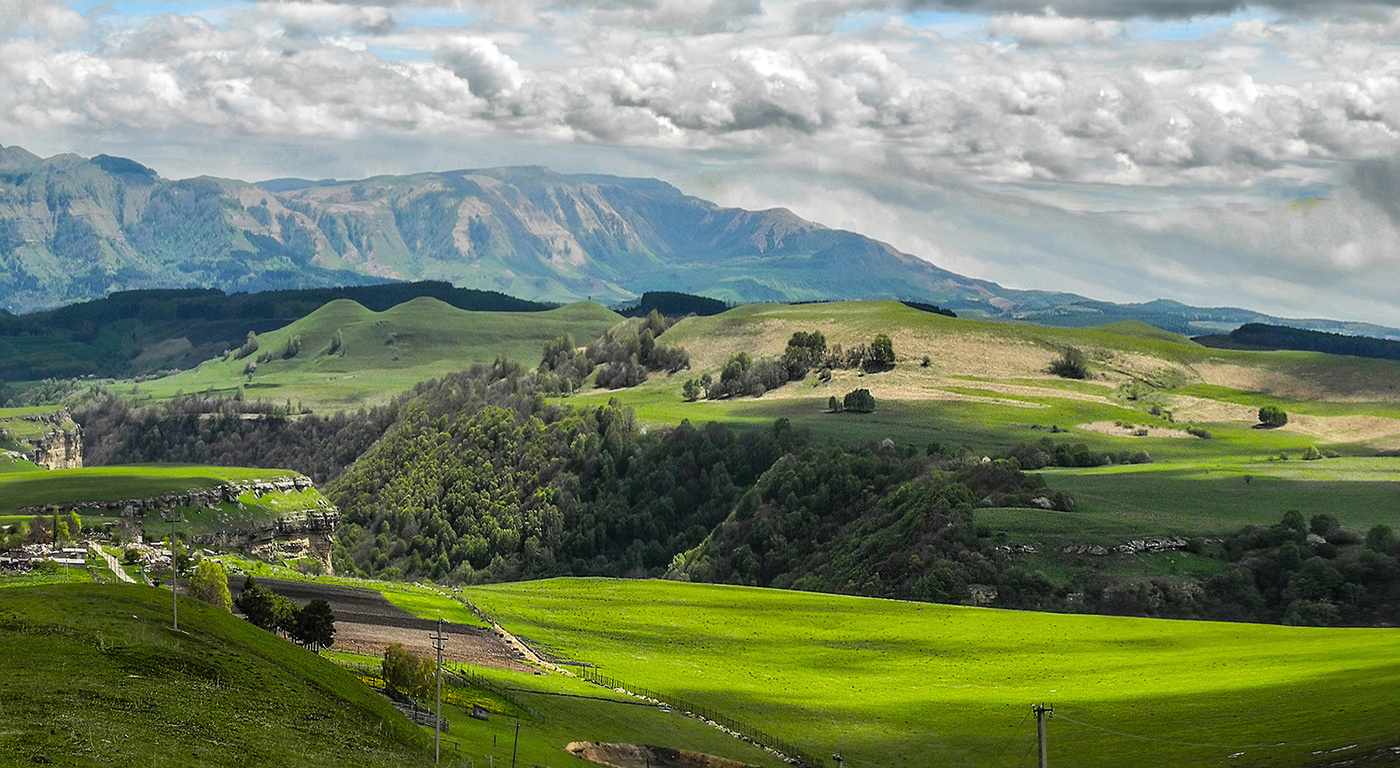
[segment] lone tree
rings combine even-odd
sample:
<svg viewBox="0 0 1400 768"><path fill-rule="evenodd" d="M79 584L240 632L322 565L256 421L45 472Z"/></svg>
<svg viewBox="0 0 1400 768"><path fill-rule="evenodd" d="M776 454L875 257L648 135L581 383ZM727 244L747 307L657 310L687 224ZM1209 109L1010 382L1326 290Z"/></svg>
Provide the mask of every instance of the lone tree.
<svg viewBox="0 0 1400 768"><path fill-rule="evenodd" d="M1265 406L1259 409L1258 416L1260 423L1269 428L1277 428L1285 425L1288 420L1287 414L1281 409L1275 406Z"/></svg>
<svg viewBox="0 0 1400 768"><path fill-rule="evenodd" d="M413 698L425 697L432 690L436 665L431 660L415 656L400 643L391 643L385 650L381 667L381 676L390 688Z"/></svg>
<svg viewBox="0 0 1400 768"><path fill-rule="evenodd" d="M895 361L895 354L890 337L884 333L879 333L874 338L869 348L869 352L865 365L866 371L883 371L894 367Z"/></svg>
<svg viewBox="0 0 1400 768"><path fill-rule="evenodd" d="M225 569L221 564L209 559L204 559L198 563L190 580L189 589L190 595L226 611L231 611L232 602Z"/></svg>
<svg viewBox="0 0 1400 768"><path fill-rule="evenodd" d="M1074 347L1067 347L1059 359L1055 360L1049 367L1049 372L1060 377L1075 379L1086 379L1088 375L1086 359L1082 351Z"/></svg>
<svg viewBox="0 0 1400 768"><path fill-rule="evenodd" d="M875 399L868 389L863 388L852 391L845 396L843 403L843 410L848 412L867 413L875 411Z"/></svg>

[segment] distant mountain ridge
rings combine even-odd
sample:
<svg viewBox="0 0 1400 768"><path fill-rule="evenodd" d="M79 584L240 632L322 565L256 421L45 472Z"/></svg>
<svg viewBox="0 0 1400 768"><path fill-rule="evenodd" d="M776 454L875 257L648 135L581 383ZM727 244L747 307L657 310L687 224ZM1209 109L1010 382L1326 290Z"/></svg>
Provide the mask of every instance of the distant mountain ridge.
<svg viewBox="0 0 1400 768"><path fill-rule="evenodd" d="M243 291L359 285L389 281L439 280L532 300L564 302L590 298L606 303L634 300L645 291L679 291L736 303L890 298L935 304L963 315L1008 318L1057 325L1091 325L1136 318L1181 334L1223 332L1245 322L1270 322L1278 319L1242 310L1205 310L1159 302L1132 306L1093 301L1073 294L1015 290L953 273L859 233L825 228L781 208L758 211L728 208L688 195L659 180L590 174L563 175L535 166L374 177L357 181L277 179L257 184L207 177L170 182L136 161L102 155L89 159L67 154L44 159L17 147L0 148L0 310L26 313L137 288L202 288ZM1288 320L1289 325L1399 339L1399 330L1324 321Z"/></svg>

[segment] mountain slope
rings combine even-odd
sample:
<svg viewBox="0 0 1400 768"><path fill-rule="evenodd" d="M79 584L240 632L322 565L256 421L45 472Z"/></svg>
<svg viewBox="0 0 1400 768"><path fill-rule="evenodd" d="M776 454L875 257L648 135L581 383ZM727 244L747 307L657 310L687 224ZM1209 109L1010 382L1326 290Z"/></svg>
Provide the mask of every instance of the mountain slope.
<svg viewBox="0 0 1400 768"><path fill-rule="evenodd" d="M631 299L648 290L683 291L741 303L897 298L932 303L966 314L1020 319L1049 325L1084 326L1135 318L1174 332L1192 334L1227 331L1245 322L1275 322L1277 318L1231 308L1201 309L1164 301L1122 306L1062 293L1013 290L955 274L858 233L825 228L783 209L755 211L720 207L657 180L598 175L564 175L534 166L376 177L358 181L277 179L260 185L206 177L171 182L135 161L101 155L88 159L66 154L44 160L17 147L0 148L0 311L25 312L137 288L214 288L245 291L430 279L536 300L559 301ZM1333 322L1292 320L1288 324L1311 329L1400 338L1400 331Z"/></svg>

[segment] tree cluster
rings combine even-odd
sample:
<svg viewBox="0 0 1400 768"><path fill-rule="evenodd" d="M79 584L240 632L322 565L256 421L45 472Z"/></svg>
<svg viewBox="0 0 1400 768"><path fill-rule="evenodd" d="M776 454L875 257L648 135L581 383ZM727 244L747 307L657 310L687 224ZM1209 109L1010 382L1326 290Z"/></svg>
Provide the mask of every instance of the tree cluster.
<svg viewBox="0 0 1400 768"><path fill-rule="evenodd" d="M1150 463L1152 459L1147 451L1094 452L1084 443L1069 444L1057 443L1048 437L1034 443L1016 445L1007 452L1008 457L1016 460L1021 469L1036 470L1048 467L1091 467L1115 464L1121 465Z"/></svg>
<svg viewBox="0 0 1400 768"><path fill-rule="evenodd" d="M823 382L830 379L832 369L863 369L869 372L883 371L893 367L896 358L892 342L887 334L878 333L869 345L863 345L844 352L839 344L828 347L824 334L819 331L800 331L792 334L781 357L755 359L746 352L735 353L727 359L717 379L707 373L696 379L689 379L683 387L683 397L691 402L703 395L707 399L720 399L739 396L758 397L791 381L801 381L816 367Z"/></svg>
<svg viewBox="0 0 1400 768"><path fill-rule="evenodd" d="M611 329L587 347L585 354L589 366L599 366L595 380L596 387L605 388L622 388L635 386L645 381L649 371L673 373L689 367L689 355L683 348L658 345L656 340L675 323L654 310L644 318L626 321Z"/></svg>
<svg viewBox="0 0 1400 768"><path fill-rule="evenodd" d="M335 615L328 602L320 598L311 599L306 606L298 606L290 599L256 583L251 575L246 577L240 596L232 602L250 623L263 629L280 633L301 645L317 651L333 645L335 632Z"/></svg>

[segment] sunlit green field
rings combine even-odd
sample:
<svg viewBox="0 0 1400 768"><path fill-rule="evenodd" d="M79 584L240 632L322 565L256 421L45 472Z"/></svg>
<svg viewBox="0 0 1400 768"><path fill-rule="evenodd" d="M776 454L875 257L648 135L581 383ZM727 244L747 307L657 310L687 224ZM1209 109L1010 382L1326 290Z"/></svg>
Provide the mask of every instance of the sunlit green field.
<svg viewBox="0 0 1400 768"><path fill-rule="evenodd" d="M467 589L466 595L510 630L560 656L593 663L622 680L702 702L752 722L820 756L840 751L850 766L979 766L1024 764L1035 743L1031 704L1052 704L1057 716L1050 721L1051 764L1082 766L1177 765L1315 765L1317 752L1339 749L1357 757L1400 744L1392 713L1400 700L1400 632L1388 629L1323 629L1027 613L733 587L654 582L566 579Z"/></svg>
<svg viewBox="0 0 1400 768"><path fill-rule="evenodd" d="M284 328L259 336L259 350L246 358L213 359L192 370L152 381L118 386L118 390L139 399L166 399L180 392L212 392L230 396L242 385L246 397L282 404L286 402L323 412L380 404L417 383L469 368L473 363L490 363L500 354L529 367L537 366L544 343L570 333L580 345L589 343L622 317L594 303L583 302L549 311L529 313L464 311L430 298L418 298L382 312L373 312L350 300L336 300ZM264 352L273 356L250 375L244 373L245 366ZM285 357L290 340L300 338L300 351L293 357ZM339 349L331 349L337 331L341 339Z"/></svg>

